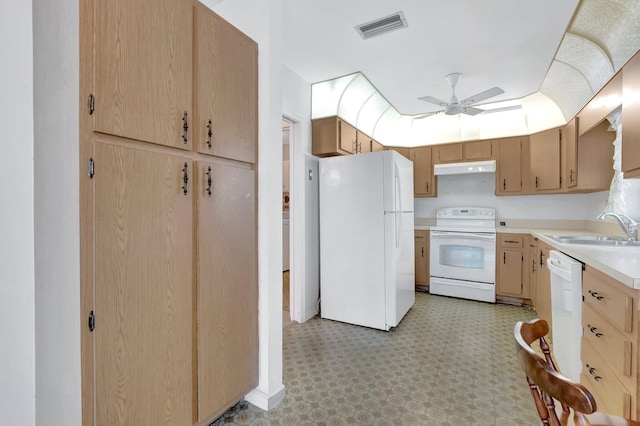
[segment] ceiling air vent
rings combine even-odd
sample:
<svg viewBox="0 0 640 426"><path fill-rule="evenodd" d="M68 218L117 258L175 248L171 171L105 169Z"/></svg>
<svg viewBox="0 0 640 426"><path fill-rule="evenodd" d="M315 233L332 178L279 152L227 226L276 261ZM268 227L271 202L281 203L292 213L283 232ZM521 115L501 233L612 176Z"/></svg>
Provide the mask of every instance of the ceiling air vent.
<svg viewBox="0 0 640 426"><path fill-rule="evenodd" d="M356 29L363 39L368 39L375 36L399 29L407 27L407 22L402 12L398 12L391 15L371 21L356 27Z"/></svg>

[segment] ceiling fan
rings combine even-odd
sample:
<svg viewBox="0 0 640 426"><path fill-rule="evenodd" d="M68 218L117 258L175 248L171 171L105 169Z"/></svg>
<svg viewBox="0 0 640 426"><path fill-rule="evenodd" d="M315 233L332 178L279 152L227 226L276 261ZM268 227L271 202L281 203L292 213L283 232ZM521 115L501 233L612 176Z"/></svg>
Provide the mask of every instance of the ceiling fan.
<svg viewBox="0 0 640 426"><path fill-rule="evenodd" d="M465 114L473 116L483 113L491 113L516 109L520 109L520 106L513 106L488 110L484 110L472 106L489 98L502 94L505 91L498 87L494 87L459 101L455 94L455 88L462 74L458 73L450 73L443 78L448 82L452 89L452 96L448 102L431 96L425 96L418 99L441 106L443 110L424 114L414 117L416 119L422 119L441 112L447 115Z"/></svg>

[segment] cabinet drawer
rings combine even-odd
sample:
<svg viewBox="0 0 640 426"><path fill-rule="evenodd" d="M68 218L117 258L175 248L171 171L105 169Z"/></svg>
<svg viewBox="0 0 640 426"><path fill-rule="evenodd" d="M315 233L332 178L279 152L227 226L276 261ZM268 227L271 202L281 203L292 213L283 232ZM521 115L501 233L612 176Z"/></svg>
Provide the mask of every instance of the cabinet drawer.
<svg viewBox="0 0 640 426"><path fill-rule="evenodd" d="M593 268L587 267L583 275L583 295L585 303L588 304L620 330L629 333L636 333L633 326L634 316L634 308L633 297L621 288L623 285L616 282Z"/></svg>
<svg viewBox="0 0 640 426"><path fill-rule="evenodd" d="M419 243L428 242L429 238L428 237L428 231L424 230L415 230L414 233L414 241L415 243Z"/></svg>
<svg viewBox="0 0 640 426"><path fill-rule="evenodd" d="M582 376L581 383L593 392L600 411L604 411L604 407L609 414L630 418L635 411L634 403L631 398L632 393L617 379L613 373L587 340L583 338L581 354L582 362Z"/></svg>
<svg viewBox="0 0 640 426"><path fill-rule="evenodd" d="M505 235L499 235L499 243L501 247L506 248L523 248L523 243L524 237L520 235L507 234Z"/></svg>
<svg viewBox="0 0 640 426"><path fill-rule="evenodd" d="M635 353L632 341L627 338L627 336L621 333L609 322L591 308L588 304L584 304L582 317L583 319L583 336L585 340L589 341L593 348L597 352L626 387L630 389L634 388L636 379L635 374L636 367L633 354Z"/></svg>

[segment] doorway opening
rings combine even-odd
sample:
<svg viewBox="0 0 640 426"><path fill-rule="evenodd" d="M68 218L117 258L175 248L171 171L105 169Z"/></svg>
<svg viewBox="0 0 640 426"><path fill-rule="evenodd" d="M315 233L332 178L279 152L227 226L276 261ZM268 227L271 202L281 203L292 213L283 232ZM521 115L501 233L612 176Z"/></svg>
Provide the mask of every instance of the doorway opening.
<svg viewBox="0 0 640 426"><path fill-rule="evenodd" d="M291 194L291 161L292 157L291 153L292 149L293 123L288 120L283 118L282 123L282 218L283 222L282 229L282 273L283 305L282 309L283 313L283 329L293 324L294 301L292 284L292 270L294 266L292 262L291 250L292 244L291 245L292 236L290 230L293 228L290 226L291 218L290 214L292 201Z"/></svg>

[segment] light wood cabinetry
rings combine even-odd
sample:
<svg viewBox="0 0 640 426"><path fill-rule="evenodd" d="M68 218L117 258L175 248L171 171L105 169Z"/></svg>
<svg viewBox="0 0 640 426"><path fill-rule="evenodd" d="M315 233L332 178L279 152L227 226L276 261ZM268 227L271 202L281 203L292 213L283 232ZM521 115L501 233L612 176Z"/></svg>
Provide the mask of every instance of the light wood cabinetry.
<svg viewBox="0 0 640 426"><path fill-rule="evenodd" d="M256 223L255 170L210 162L201 162L198 168L198 258L197 325L198 405L199 421L212 421L257 385L258 366L257 361L258 335L257 330L258 295L257 291L256 234L252 225Z"/></svg>
<svg viewBox="0 0 640 426"><path fill-rule="evenodd" d="M539 254L537 246L538 242L538 238L530 236L529 241L529 254L526 271L529 275L529 292L531 303L535 308L537 299L537 273L539 269L539 264L538 258Z"/></svg>
<svg viewBox="0 0 640 426"><path fill-rule="evenodd" d="M470 161L490 160L494 158L493 145L492 140L482 140L484 141L479 141L439 145L434 148L434 164L457 162Z"/></svg>
<svg viewBox="0 0 640 426"><path fill-rule="evenodd" d="M589 131L595 126L601 123L608 116L620 106L622 102L622 73L617 73L591 100L577 115L579 122L579 136Z"/></svg>
<svg viewBox="0 0 640 426"><path fill-rule="evenodd" d="M371 143L371 151L374 152L382 151L384 150L384 146L378 142L374 140L372 140Z"/></svg>
<svg viewBox="0 0 640 426"><path fill-rule="evenodd" d="M256 43L216 14L212 13L202 4L194 8L196 25L194 45L195 83L196 114L194 135L197 139L197 150L202 153L252 163L256 162L257 119L258 77L257 55L258 51Z"/></svg>
<svg viewBox="0 0 640 426"><path fill-rule="evenodd" d="M550 272L546 263L551 247L545 243L538 240L537 243L537 249L536 294L536 298L534 306L539 318L545 319L548 323L551 331L552 329L551 290L550 277Z"/></svg>
<svg viewBox="0 0 640 426"><path fill-rule="evenodd" d="M530 184L533 191L557 190L561 188L560 170L561 162L561 154L560 133L560 129L552 129L531 135L529 139L529 154Z"/></svg>
<svg viewBox="0 0 640 426"><path fill-rule="evenodd" d="M358 130L357 132L356 141L357 145L356 146L356 153L367 153L372 152L372 139L365 134Z"/></svg>
<svg viewBox="0 0 640 426"><path fill-rule="evenodd" d="M430 231L426 230L416 230L414 235L415 245L415 284L417 290L427 290L429 282L429 249L430 239L429 237Z"/></svg>
<svg viewBox="0 0 640 426"><path fill-rule="evenodd" d="M577 142L577 165L575 174L570 174L569 178L574 177L575 181L575 186L568 188L574 192L591 192L608 190L610 186L613 175L613 162L614 148L612 144L616 136L615 132L608 131L609 122L605 120L594 127L589 131L580 135Z"/></svg>
<svg viewBox="0 0 640 426"><path fill-rule="evenodd" d="M583 275L583 312L582 316L583 334L581 349L582 370L581 383L589 388L593 393L600 411L638 420L637 392L638 388L637 357L638 334L637 329L637 306L638 291L630 288L622 284L587 265Z"/></svg>
<svg viewBox="0 0 640 426"><path fill-rule="evenodd" d="M433 197L437 196L437 191L436 178L433 173L432 152L432 148L428 146L424 147L414 148L410 149L410 158L413 162L414 168L414 193L415 197Z"/></svg>
<svg viewBox="0 0 640 426"><path fill-rule="evenodd" d="M511 138L506 138L494 141L497 156L496 165L497 169L496 176L496 195L512 195L521 194L523 189L523 170L522 166L523 158L523 150L522 137L515 137Z"/></svg>
<svg viewBox="0 0 640 426"><path fill-rule="evenodd" d="M92 61L95 78L92 90L95 113L90 127L97 132L184 149L191 149L192 101L192 9L189 1L160 0L150 3L143 1L111 0L113 1L93 1L95 16L93 24L94 32L89 39L93 39L95 44ZM86 111L86 105L82 105L82 111ZM188 130L182 129L186 123Z"/></svg>
<svg viewBox="0 0 640 426"><path fill-rule="evenodd" d="M95 345L95 402L96 424L192 424L192 334L193 184L182 180L185 172L190 179L193 175L192 161L184 157L95 142L94 157L99 169L94 179L95 209L95 305L92 309L98 319L93 333ZM165 407L171 407L171 413L166 412Z"/></svg>
<svg viewBox="0 0 640 426"><path fill-rule="evenodd" d="M529 276L527 267L529 235L523 234L513 234L497 233L497 240L496 273L496 295L525 299L529 299Z"/></svg>
<svg viewBox="0 0 640 426"><path fill-rule="evenodd" d="M126 424L203 425L209 423L258 384L257 341L257 269L256 178L257 136L257 45L204 6L187 1L134 2L89 0L81 5L80 89L94 95L94 111L87 111L83 93L80 122L81 182L81 312L94 320L92 329L82 324L82 364L83 424ZM210 150L207 130L212 129ZM90 164L88 177L85 160Z"/></svg>
<svg viewBox="0 0 640 426"><path fill-rule="evenodd" d="M562 159L563 167L562 173L564 186L570 190L576 187L578 183L578 118L574 117L566 126L561 129L562 140L563 160Z"/></svg>
<svg viewBox="0 0 640 426"><path fill-rule="evenodd" d="M348 123L337 117L333 116L319 119L312 120L312 154L321 157L350 154L356 153L357 141L357 130Z"/></svg>
<svg viewBox="0 0 640 426"><path fill-rule="evenodd" d="M640 117L640 54L636 54L622 69L623 86L622 131L622 168L625 178L635 178L640 177L640 122L637 117Z"/></svg>

